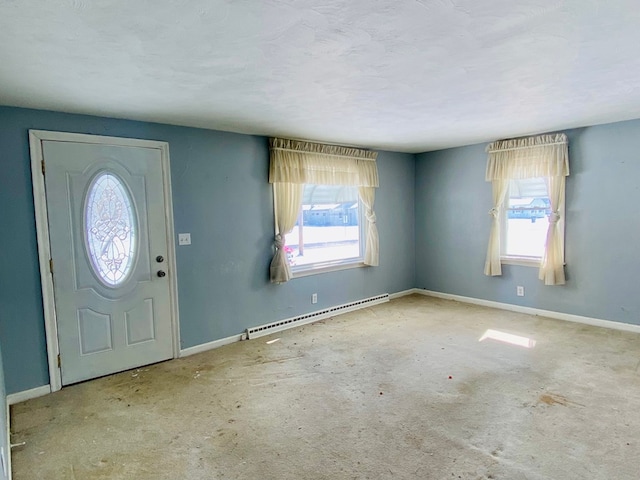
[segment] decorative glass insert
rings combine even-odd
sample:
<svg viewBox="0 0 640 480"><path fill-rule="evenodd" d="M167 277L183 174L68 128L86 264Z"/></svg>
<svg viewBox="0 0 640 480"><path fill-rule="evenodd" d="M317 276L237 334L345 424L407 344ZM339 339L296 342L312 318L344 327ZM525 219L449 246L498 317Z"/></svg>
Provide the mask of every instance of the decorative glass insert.
<svg viewBox="0 0 640 480"><path fill-rule="evenodd" d="M108 286L115 287L125 281L134 263L137 246L137 236L133 205L127 190L122 180L112 173L104 171L95 176L89 187L85 203L85 237L91 264L98 277Z"/></svg>

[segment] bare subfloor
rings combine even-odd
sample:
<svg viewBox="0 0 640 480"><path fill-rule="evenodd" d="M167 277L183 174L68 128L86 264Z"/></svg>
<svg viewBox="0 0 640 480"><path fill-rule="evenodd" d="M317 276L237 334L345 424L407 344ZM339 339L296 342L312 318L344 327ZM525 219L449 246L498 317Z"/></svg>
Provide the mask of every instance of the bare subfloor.
<svg viewBox="0 0 640 480"><path fill-rule="evenodd" d="M172 479L502 479L506 480L567 479L638 480L640 476L640 336L424 297L411 296L312 325L65 388L59 392L12 407L12 442L27 442L13 452L14 480ZM521 336L479 340L489 330Z"/></svg>

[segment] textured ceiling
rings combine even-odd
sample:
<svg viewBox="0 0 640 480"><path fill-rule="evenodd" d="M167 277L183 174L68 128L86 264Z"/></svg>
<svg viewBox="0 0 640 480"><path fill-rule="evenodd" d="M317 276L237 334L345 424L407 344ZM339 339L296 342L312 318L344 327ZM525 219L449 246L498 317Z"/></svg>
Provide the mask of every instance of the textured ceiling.
<svg viewBox="0 0 640 480"><path fill-rule="evenodd" d="M418 152L515 136L640 117L640 7L635 0L345 0L136 0L0 0L0 104L161 122L255 134L274 135L411 152Z"/></svg>

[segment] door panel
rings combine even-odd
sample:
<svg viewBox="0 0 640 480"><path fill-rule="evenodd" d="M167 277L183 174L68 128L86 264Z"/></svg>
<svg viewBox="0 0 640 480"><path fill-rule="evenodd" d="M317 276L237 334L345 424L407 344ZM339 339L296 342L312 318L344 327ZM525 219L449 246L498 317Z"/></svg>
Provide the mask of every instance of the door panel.
<svg viewBox="0 0 640 480"><path fill-rule="evenodd" d="M153 298L143 299L143 302L129 311L125 312L125 318L127 333L127 345L131 346L135 344L155 340L155 334Z"/></svg>
<svg viewBox="0 0 640 480"><path fill-rule="evenodd" d="M112 338L111 334L112 328L112 315L102 314L94 311L88 308L78 309L78 331L80 350L80 355L85 355L112 350Z"/></svg>
<svg viewBox="0 0 640 480"><path fill-rule="evenodd" d="M41 143L46 169L45 181L51 254L53 261L53 282L63 385L167 359L173 357L173 342L169 274L166 262L156 262L156 256L167 258L167 234L161 153L159 149L46 140ZM158 276L159 269L168 275Z"/></svg>

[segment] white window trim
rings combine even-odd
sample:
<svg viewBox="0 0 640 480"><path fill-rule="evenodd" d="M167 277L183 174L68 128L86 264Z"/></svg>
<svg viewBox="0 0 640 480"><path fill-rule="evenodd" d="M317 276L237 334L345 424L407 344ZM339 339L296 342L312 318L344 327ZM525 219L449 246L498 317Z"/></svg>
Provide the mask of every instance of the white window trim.
<svg viewBox="0 0 640 480"><path fill-rule="evenodd" d="M542 259L541 257L533 257L513 256L501 255L501 263L508 265L514 265L539 268L541 263Z"/></svg>
<svg viewBox="0 0 640 480"><path fill-rule="evenodd" d="M363 267L368 267L368 265L364 264L363 260L361 259L357 262L342 263L333 265L325 266L321 266L314 268L310 268L303 270L296 271L292 269L292 278L298 278L320 274Z"/></svg>

